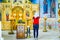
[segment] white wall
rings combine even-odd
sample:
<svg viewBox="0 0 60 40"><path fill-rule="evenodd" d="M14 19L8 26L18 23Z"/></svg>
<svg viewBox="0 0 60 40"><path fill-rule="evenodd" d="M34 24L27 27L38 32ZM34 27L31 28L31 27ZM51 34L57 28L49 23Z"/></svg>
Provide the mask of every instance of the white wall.
<svg viewBox="0 0 60 40"><path fill-rule="evenodd" d="M50 13L50 8L48 6L48 14L43 14L43 0L40 0L40 18L41 16L40 21L40 27L44 27L43 24L44 20L43 17L46 16L48 17L47 22L47 26L48 24L48 23L52 25L52 28L57 29L58 29L58 21L57 23L58 17L58 0L56 0L56 18L49 18L50 16L49 17ZM59 0L59 1L60 1L60 0Z"/></svg>

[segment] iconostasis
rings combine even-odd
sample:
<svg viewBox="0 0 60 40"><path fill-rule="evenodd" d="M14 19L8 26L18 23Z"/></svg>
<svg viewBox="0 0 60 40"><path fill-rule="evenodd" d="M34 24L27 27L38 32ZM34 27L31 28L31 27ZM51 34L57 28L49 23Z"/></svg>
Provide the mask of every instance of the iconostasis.
<svg viewBox="0 0 60 40"><path fill-rule="evenodd" d="M33 26L32 18L33 19L33 11L36 11L39 12L39 0L36 0L34 1L34 0L12 0L12 1L11 0L3 0L2 2L0 2L0 14L1 15L0 18L2 20L2 28L3 30L10 30L10 27L11 25L10 25L10 19L12 19L15 20L15 22L14 21L12 25L15 25L13 28L15 30L16 29L16 26L18 23L22 23L23 25L25 25L25 29L27 27L28 24L30 26L31 29L33 28L32 26ZM58 18L60 18L58 14L58 0L40 0L40 27L43 27L44 25L43 22L44 22L43 17L46 16L48 19L47 19L47 27L49 25L53 26L53 28L57 28L57 20L58 20ZM2 14L2 13L4 13ZM52 24L52 23L54 23ZM3 12L2 11L3 11ZM6 24L7 24L7 25Z"/></svg>
<svg viewBox="0 0 60 40"><path fill-rule="evenodd" d="M37 11L38 13L39 9L39 4L35 2L32 1L34 0L11 0L13 1L9 0L4 0L1 2L0 3L1 6L0 11L1 9L0 13L2 21L2 30L10 30L11 28L11 23L13 27L13 30L16 30L18 24L25 25L25 30L28 25L29 25L31 30L33 27L33 19L32 21L33 17L33 11ZM12 21L12 23L9 22Z"/></svg>

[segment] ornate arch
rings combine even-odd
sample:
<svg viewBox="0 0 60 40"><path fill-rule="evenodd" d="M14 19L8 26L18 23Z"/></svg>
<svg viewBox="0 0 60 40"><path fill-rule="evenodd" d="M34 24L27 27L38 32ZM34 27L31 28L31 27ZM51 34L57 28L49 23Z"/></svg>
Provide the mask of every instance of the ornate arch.
<svg viewBox="0 0 60 40"><path fill-rule="evenodd" d="M23 18L24 9L20 6L14 6L16 7L12 8L12 16L16 15L15 16L17 17L14 17L18 20L20 17L20 15L21 13Z"/></svg>
<svg viewBox="0 0 60 40"><path fill-rule="evenodd" d="M24 9L23 8L19 6L14 6L16 7L12 8L12 13L14 10L18 10L16 9L24 11Z"/></svg>

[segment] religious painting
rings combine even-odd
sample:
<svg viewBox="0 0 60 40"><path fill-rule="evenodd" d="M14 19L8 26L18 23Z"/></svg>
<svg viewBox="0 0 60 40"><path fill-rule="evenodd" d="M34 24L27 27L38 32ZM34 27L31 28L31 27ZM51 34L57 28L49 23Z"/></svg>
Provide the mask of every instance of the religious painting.
<svg viewBox="0 0 60 40"><path fill-rule="evenodd" d="M56 16L56 1L54 0L50 0L50 16L51 18L55 18Z"/></svg>
<svg viewBox="0 0 60 40"><path fill-rule="evenodd" d="M26 16L29 17L29 11L26 11Z"/></svg>
<svg viewBox="0 0 60 40"><path fill-rule="evenodd" d="M17 25L17 36L16 34L17 39L21 38L25 38L25 30L24 25Z"/></svg>
<svg viewBox="0 0 60 40"><path fill-rule="evenodd" d="M1 12L0 13L0 22L2 18Z"/></svg>
<svg viewBox="0 0 60 40"><path fill-rule="evenodd" d="M10 4L6 4L5 7L6 8L10 8Z"/></svg>
<svg viewBox="0 0 60 40"><path fill-rule="evenodd" d="M6 19L8 22L9 18L9 14L6 14Z"/></svg>
<svg viewBox="0 0 60 40"><path fill-rule="evenodd" d="M6 11L6 21L10 20L9 19L9 13L7 9Z"/></svg>
<svg viewBox="0 0 60 40"><path fill-rule="evenodd" d="M44 14L47 14L48 12L48 2L49 1L45 0L43 2L43 8Z"/></svg>
<svg viewBox="0 0 60 40"><path fill-rule="evenodd" d="M29 11L26 11L26 19L28 20L30 16L30 15Z"/></svg>

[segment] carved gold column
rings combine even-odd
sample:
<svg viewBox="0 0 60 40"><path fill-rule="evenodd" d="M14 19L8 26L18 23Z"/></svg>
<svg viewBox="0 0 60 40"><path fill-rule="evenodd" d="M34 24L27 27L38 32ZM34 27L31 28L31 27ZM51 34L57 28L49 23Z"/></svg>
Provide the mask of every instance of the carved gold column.
<svg viewBox="0 0 60 40"><path fill-rule="evenodd" d="M14 23L13 25L14 19L10 19L10 26L11 24L10 29L11 27L9 34L14 34L13 29L13 27Z"/></svg>
<svg viewBox="0 0 60 40"><path fill-rule="evenodd" d="M5 24L6 20L5 15L5 7L3 3L3 5L2 8L3 6L2 11L3 9L2 16L2 30L5 30Z"/></svg>

